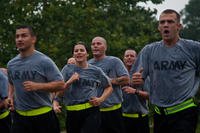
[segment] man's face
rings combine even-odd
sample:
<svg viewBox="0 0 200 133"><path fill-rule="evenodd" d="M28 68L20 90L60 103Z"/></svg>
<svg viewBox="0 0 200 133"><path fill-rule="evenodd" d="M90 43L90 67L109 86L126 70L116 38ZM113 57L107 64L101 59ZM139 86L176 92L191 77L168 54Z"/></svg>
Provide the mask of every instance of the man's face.
<svg viewBox="0 0 200 133"><path fill-rule="evenodd" d="M98 37L97 37L93 39L92 42L91 46L92 52L94 57L100 57L104 55L105 55L105 50L106 52L107 47L105 43L102 38Z"/></svg>
<svg viewBox="0 0 200 133"><path fill-rule="evenodd" d="M136 59L136 52L133 50L126 50L124 54L124 60L123 58L125 66L131 67L134 63Z"/></svg>
<svg viewBox="0 0 200 133"><path fill-rule="evenodd" d="M179 38L179 32L182 26L181 25L177 20L176 14L175 13L165 14L164 13L160 15L159 22L158 30L159 30L163 39L163 40L168 41L166 42L173 41L175 38L176 40L178 36Z"/></svg>
<svg viewBox="0 0 200 133"><path fill-rule="evenodd" d="M29 29L25 28L20 28L22 29L17 29L16 31L15 40L16 46L19 51L26 51L32 47L33 47L36 41L36 37L35 36L31 36Z"/></svg>

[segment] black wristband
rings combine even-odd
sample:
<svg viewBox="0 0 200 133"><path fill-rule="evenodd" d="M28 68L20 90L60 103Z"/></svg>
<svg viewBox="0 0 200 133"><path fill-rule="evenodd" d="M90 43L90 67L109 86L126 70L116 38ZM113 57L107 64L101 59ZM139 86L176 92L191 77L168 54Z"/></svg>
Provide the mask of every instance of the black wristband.
<svg viewBox="0 0 200 133"><path fill-rule="evenodd" d="M59 102L60 100L60 98L56 97L55 98L54 96L53 101L55 101Z"/></svg>

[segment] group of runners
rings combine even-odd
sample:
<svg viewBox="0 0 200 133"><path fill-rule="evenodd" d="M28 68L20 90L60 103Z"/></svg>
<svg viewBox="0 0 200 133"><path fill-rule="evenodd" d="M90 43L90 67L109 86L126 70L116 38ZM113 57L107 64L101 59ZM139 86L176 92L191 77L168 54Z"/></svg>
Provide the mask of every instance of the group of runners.
<svg viewBox="0 0 200 133"><path fill-rule="evenodd" d="M154 113L153 115L154 125L153 129L154 133L195 133L198 120L198 107L195 101L195 96L199 88L200 75L200 43L196 41L180 38L179 33L182 28L180 21L180 15L175 11L171 9L166 9L161 14L159 18L158 29L163 40L148 44L137 54L135 50L131 49L127 49L124 53L123 61L118 57L106 55L106 51L108 46L106 39L100 36L94 37L91 42L91 50L94 57L88 60L88 56L89 50L84 42L77 42L73 47L73 57L60 71L54 62L49 57L35 49L37 38L31 26L23 25L16 28L15 41L19 54L8 62L7 66L7 70L1 68L0 75L0 132L9 133L60 133L59 121L56 114L62 111L62 107L66 112L66 118L65 123L67 133L127 133L131 132L140 133L150 133L148 115L149 111L147 102L152 105Z"/></svg>

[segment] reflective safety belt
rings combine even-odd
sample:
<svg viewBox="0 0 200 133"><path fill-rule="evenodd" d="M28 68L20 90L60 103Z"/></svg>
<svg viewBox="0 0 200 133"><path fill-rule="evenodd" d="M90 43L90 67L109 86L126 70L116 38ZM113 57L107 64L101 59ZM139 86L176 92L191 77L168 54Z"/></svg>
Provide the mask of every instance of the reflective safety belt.
<svg viewBox="0 0 200 133"><path fill-rule="evenodd" d="M1 114L0 115L0 119L2 119L8 116L9 115L9 111L6 111Z"/></svg>
<svg viewBox="0 0 200 133"><path fill-rule="evenodd" d="M165 107L167 108L155 106L154 107L155 112L159 114L163 114L164 113L166 115L173 114L181 111L191 107L196 107L197 106L194 102L193 98L191 98L181 103L170 107Z"/></svg>
<svg viewBox="0 0 200 133"><path fill-rule="evenodd" d="M23 116L35 116L39 115L44 114L52 110L52 108L48 106L44 106L46 107L43 107L36 109L24 111L18 110L16 110L17 113Z"/></svg>
<svg viewBox="0 0 200 133"><path fill-rule="evenodd" d="M139 118L147 116L147 114L131 114L123 113L121 114L125 117L134 118Z"/></svg>
<svg viewBox="0 0 200 133"><path fill-rule="evenodd" d="M79 104L67 106L65 106L65 109L69 111L77 111L87 109L93 107L90 103L86 102L88 103Z"/></svg>
<svg viewBox="0 0 200 133"><path fill-rule="evenodd" d="M121 107L121 103L119 104L117 104L113 106L105 108L100 108L100 111L103 111L101 112L106 111L112 111L120 108Z"/></svg>

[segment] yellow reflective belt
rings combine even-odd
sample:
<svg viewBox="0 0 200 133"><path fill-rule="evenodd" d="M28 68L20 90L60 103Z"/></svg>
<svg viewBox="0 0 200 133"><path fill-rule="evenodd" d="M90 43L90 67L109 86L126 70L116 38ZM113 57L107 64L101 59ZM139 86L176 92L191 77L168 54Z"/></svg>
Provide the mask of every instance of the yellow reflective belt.
<svg viewBox="0 0 200 133"><path fill-rule="evenodd" d="M131 114L123 113L121 114L125 117L134 118L138 118L147 116L147 114L140 114L142 115L138 114Z"/></svg>
<svg viewBox="0 0 200 133"><path fill-rule="evenodd" d="M193 98L189 99L177 105L171 107L163 108L165 115L173 114L188 108L192 107L196 107L198 105L195 104L193 99L191 99ZM155 106L155 109L156 113L161 114L159 107Z"/></svg>
<svg viewBox="0 0 200 133"><path fill-rule="evenodd" d="M0 115L0 119L2 119L8 116L9 115L9 111L6 111L1 114Z"/></svg>
<svg viewBox="0 0 200 133"><path fill-rule="evenodd" d="M73 111L77 111L87 109L93 107L90 103L86 102L88 103L79 104L75 105L65 106L66 110Z"/></svg>
<svg viewBox="0 0 200 133"><path fill-rule="evenodd" d="M100 111L112 111L120 108L121 106L121 104L116 104L116 105L106 108L100 108Z"/></svg>
<svg viewBox="0 0 200 133"><path fill-rule="evenodd" d="M159 108L156 106L154 106L154 110L157 114L161 114Z"/></svg>
<svg viewBox="0 0 200 133"><path fill-rule="evenodd" d="M44 106L46 107L43 107L36 109L24 111L18 110L16 110L16 112L23 116L35 116L43 114L48 112L52 110L52 108L48 106Z"/></svg>

